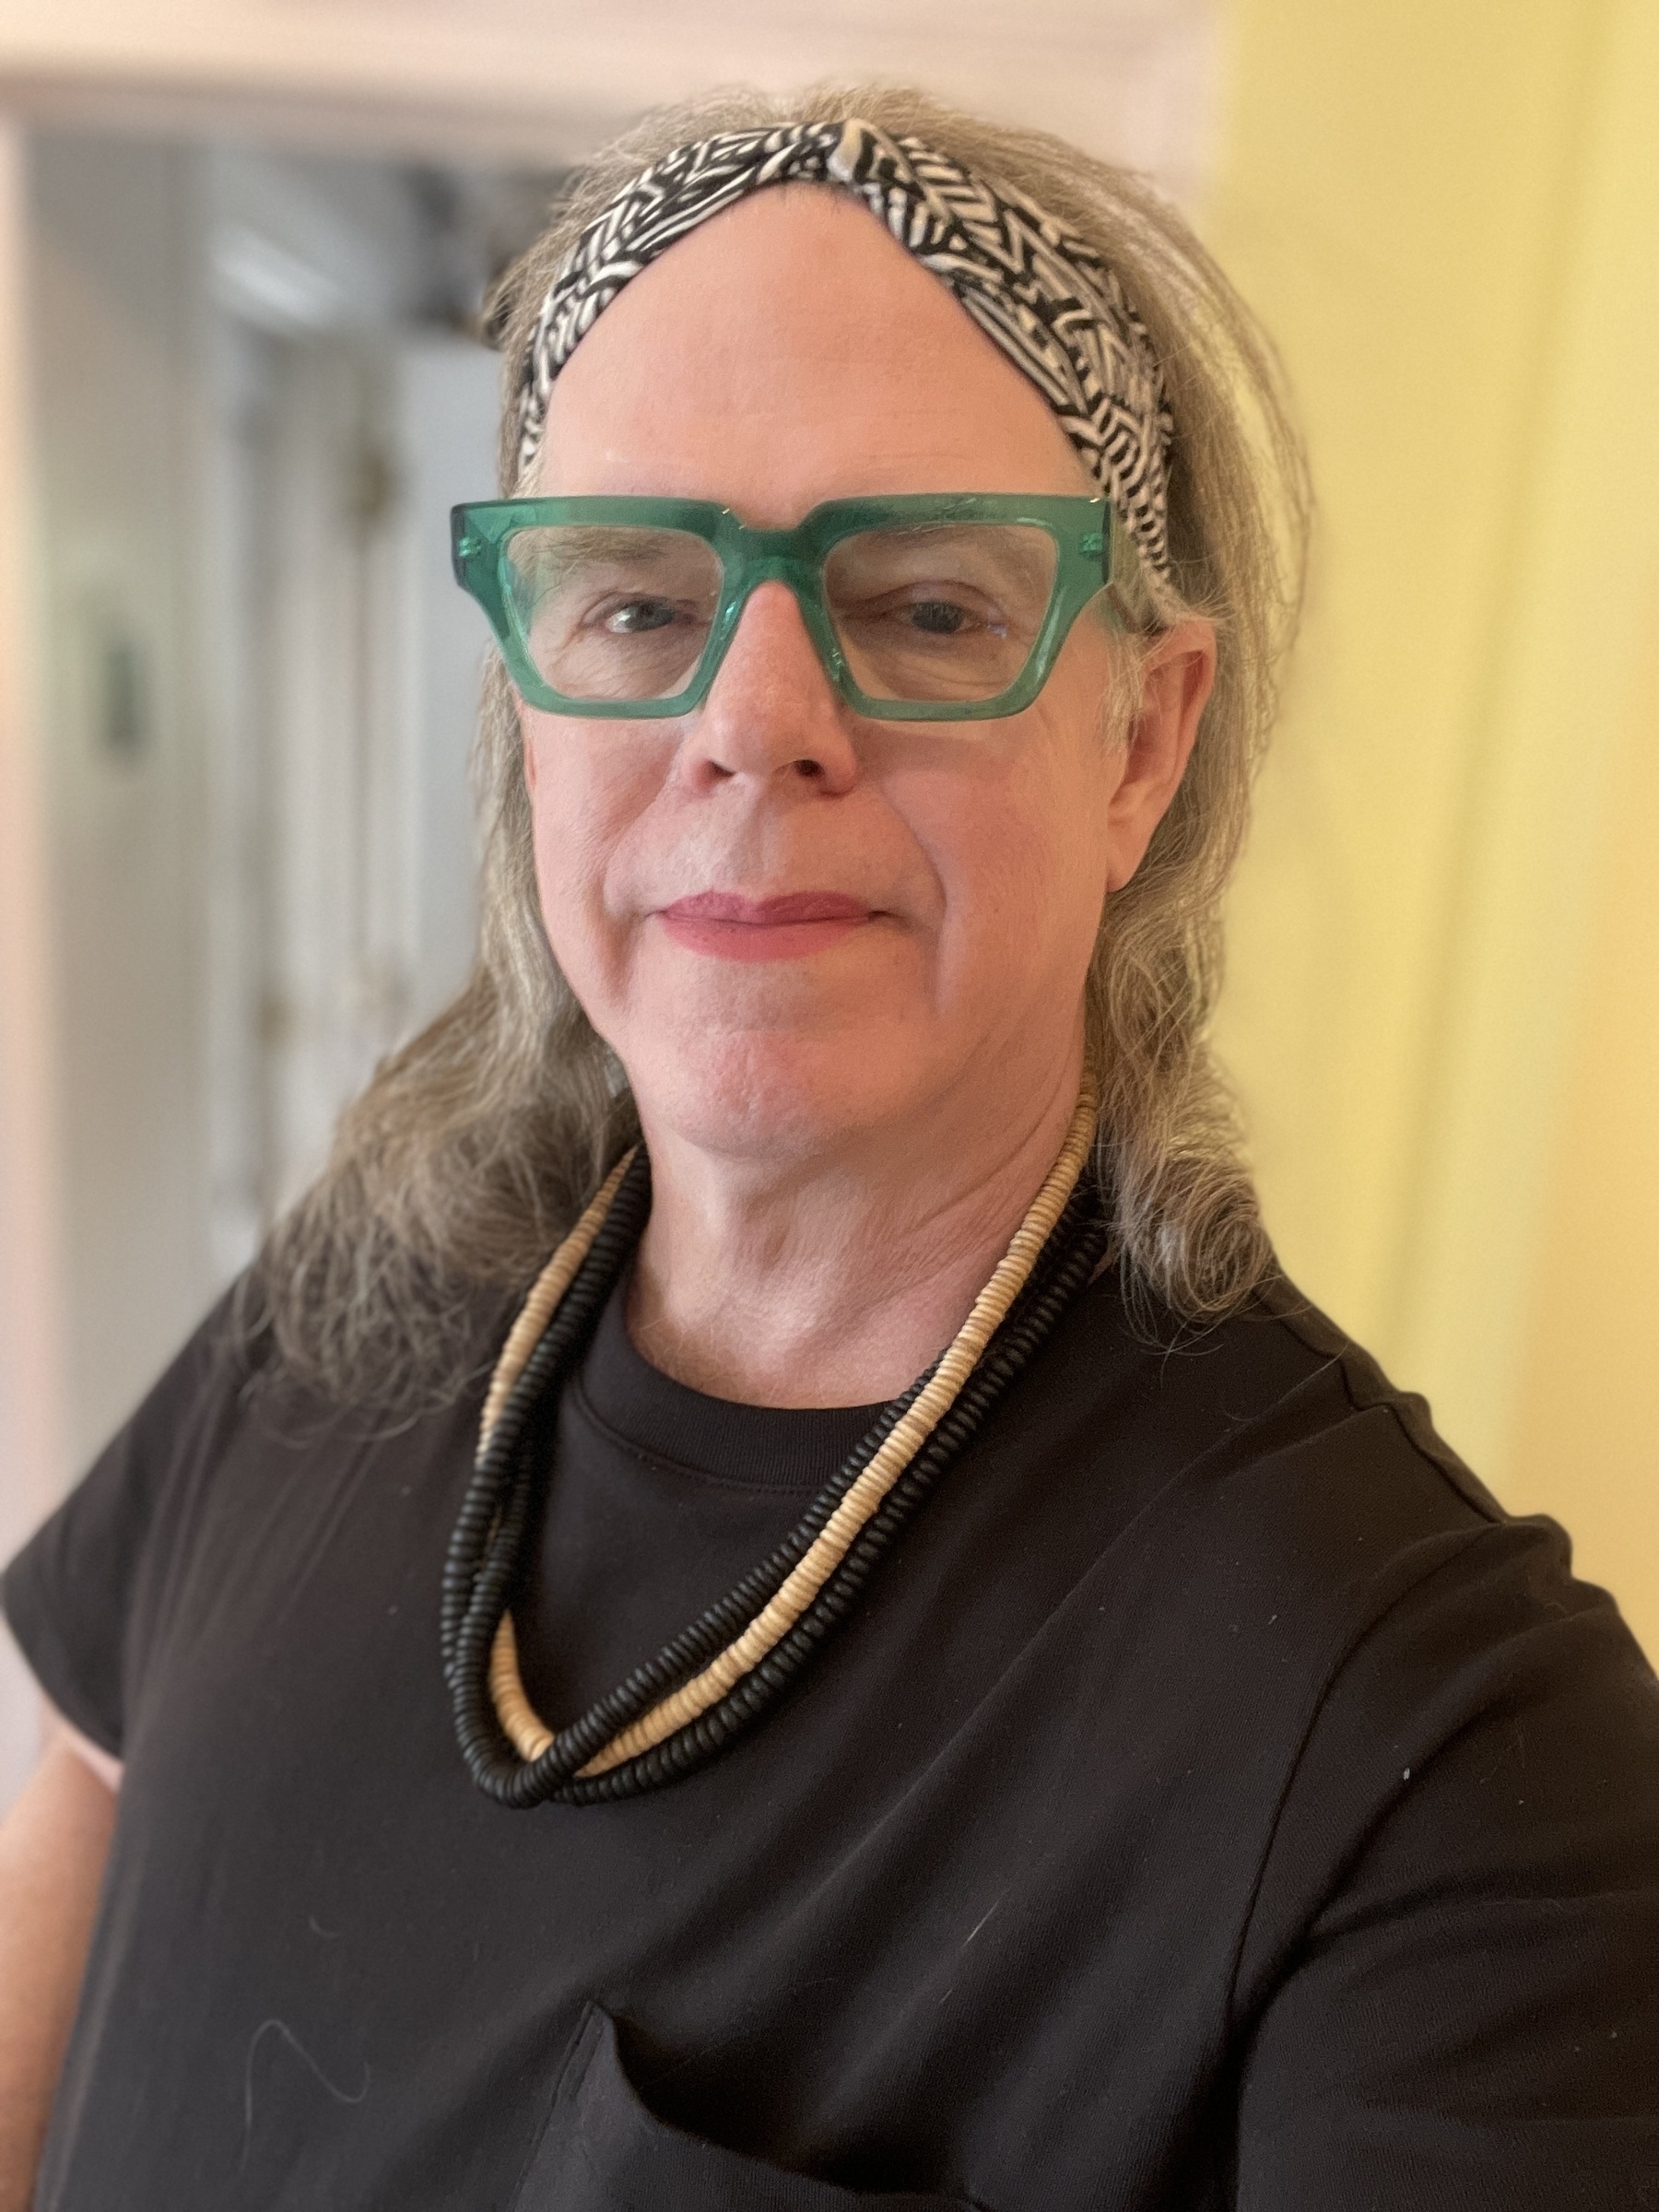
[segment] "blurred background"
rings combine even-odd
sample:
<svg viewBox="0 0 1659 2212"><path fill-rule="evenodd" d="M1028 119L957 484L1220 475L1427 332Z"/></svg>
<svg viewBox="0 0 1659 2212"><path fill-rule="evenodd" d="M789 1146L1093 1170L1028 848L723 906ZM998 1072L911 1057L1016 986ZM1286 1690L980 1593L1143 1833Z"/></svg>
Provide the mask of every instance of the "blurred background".
<svg viewBox="0 0 1659 2212"><path fill-rule="evenodd" d="M1659 1648L1659 8L1631 0L639 0L619 13L543 0L0 0L0 1554L8 1554L89 1459L321 1156L333 1115L383 1051L455 990L470 959L472 836L465 772L483 629L447 575L446 508L490 488L497 362L468 335L484 283L533 234L561 172L642 108L714 82L900 77L1147 170L1188 210L1281 345L1310 443L1321 510L1309 616L1235 908L1221 1039L1242 1097L1272 1230L1301 1286L1431 1402L1442 1430L1511 1507L1565 1520L1583 1574L1613 1588L1652 1653ZM37 1724L29 1688L10 1649L0 1654L0 1800L26 1769Z"/></svg>

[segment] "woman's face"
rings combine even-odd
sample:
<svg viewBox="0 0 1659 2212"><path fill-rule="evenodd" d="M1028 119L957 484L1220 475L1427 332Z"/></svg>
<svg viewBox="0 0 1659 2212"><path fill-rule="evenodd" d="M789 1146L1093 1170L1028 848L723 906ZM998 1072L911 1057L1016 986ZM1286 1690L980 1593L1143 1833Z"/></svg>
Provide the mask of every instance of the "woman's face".
<svg viewBox="0 0 1659 2212"><path fill-rule="evenodd" d="M552 950L592 1020L627 1067L646 1130L727 1156L786 1159L954 1118L952 1109L1018 1117L1022 1084L1045 1098L1077 1074L1084 980L1105 894L1132 873L1179 775L1209 675L1207 634L1165 652L1147 730L1167 759L1101 741L1101 709L1113 642L1097 615L1080 618L1033 706L1003 722L903 724L861 719L829 686L788 589L773 582L755 592L704 706L677 720L590 721L521 708L542 909ZM635 279L593 326L555 385L539 472L544 493L677 496L719 501L757 527L783 528L835 497L936 490L1089 494L1093 488L1044 401L870 216L820 190L767 191L702 226Z"/></svg>

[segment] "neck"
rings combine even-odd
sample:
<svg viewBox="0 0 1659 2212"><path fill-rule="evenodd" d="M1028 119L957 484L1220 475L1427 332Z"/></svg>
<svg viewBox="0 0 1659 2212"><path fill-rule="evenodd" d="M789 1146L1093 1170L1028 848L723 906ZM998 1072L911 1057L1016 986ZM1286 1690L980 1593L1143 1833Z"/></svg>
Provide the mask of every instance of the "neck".
<svg viewBox="0 0 1659 2212"><path fill-rule="evenodd" d="M1077 1103L1082 1060L1080 1041L1030 1094L987 1130L983 1111L947 1099L915 1125L785 1163L731 1159L680 1142L641 1108L653 1169L653 1206L630 1284L627 1324L637 1348L659 1370L704 1393L756 1405L808 1407L873 1403L899 1394L959 1329L1054 1162Z"/></svg>

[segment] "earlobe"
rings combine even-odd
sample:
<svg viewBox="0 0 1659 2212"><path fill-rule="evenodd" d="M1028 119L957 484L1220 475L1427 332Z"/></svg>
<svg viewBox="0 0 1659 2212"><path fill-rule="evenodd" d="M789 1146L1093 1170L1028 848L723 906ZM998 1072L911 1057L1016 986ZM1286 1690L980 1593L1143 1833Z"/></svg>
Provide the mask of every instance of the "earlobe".
<svg viewBox="0 0 1659 2212"><path fill-rule="evenodd" d="M533 796L536 789L537 769L536 756L526 715L521 704L519 711L523 771L526 789Z"/></svg>

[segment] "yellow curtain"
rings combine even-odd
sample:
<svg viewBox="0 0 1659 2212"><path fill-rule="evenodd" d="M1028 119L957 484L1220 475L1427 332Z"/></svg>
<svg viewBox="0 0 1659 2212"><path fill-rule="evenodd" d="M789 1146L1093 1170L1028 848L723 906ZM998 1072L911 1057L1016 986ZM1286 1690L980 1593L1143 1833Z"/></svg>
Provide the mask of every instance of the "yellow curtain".
<svg viewBox="0 0 1659 2212"><path fill-rule="evenodd" d="M1305 641L1232 915L1234 959L1219 1033L1244 1095L1273 1231L1301 1285L1431 1401L1444 1432L1511 1504L1558 1513L1578 1538L1580 1571L1612 1585L1651 1650L1659 1649L1659 1304L1653 1283L1659 1216L1659 902L1652 887L1659 847L1659 665L1651 644L1659 585L1659 8L1640 0L1231 0L1224 11L1230 104L1205 228L1281 344L1308 431L1322 512Z"/></svg>

